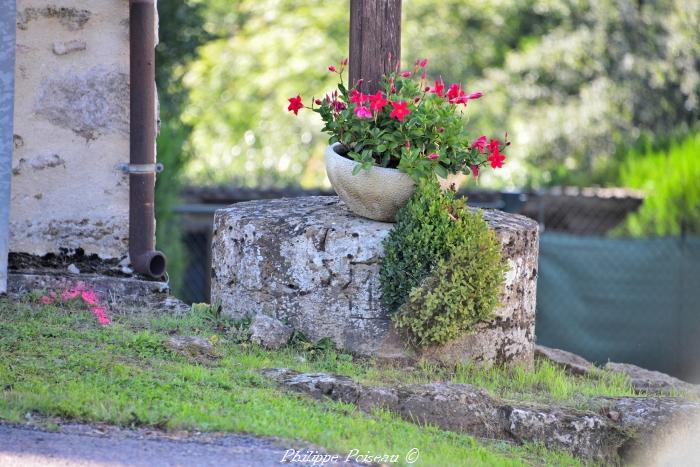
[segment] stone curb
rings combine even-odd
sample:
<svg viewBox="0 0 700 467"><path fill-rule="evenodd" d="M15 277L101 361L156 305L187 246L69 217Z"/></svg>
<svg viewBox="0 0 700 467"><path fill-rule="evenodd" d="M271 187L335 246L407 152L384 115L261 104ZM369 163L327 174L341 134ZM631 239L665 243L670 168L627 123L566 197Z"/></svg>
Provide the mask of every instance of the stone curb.
<svg viewBox="0 0 700 467"><path fill-rule="evenodd" d="M654 436L673 427L690 427L685 421L700 415L700 404L673 398L646 397L642 398L595 398L590 401L589 410L579 410L563 407L505 401L491 396L484 390L467 384L437 383L391 387L371 387L360 384L348 377L322 373L306 374L282 368L261 370L263 374L287 389L321 398L355 404L361 410L368 413L379 408L396 413L407 421L432 424L444 430L465 433L476 437L499 440L541 443L548 448L565 450L578 457L603 463L618 463L620 458L638 454L640 449L651 448Z"/></svg>

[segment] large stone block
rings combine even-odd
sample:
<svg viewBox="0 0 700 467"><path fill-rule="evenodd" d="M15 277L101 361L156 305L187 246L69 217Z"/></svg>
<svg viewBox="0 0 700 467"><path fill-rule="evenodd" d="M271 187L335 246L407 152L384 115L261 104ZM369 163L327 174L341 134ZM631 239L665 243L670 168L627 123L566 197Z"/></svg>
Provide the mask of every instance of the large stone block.
<svg viewBox="0 0 700 467"><path fill-rule="evenodd" d="M393 328L387 312L380 303L379 269L383 255L382 242L394 225L357 217L336 197L311 197L239 203L216 212L213 245L212 302L221 304L226 315L239 318L262 313L280 320L314 340L328 337L340 348L358 355L390 359L410 360L423 357L445 363L472 362L479 364L508 364L518 362L531 366L533 359L538 243L538 225L533 221L521 216L494 211L484 211L484 217L495 231L503 246L503 253L509 265L500 307L494 320L478 324L474 331L446 345L419 350L407 348Z"/></svg>

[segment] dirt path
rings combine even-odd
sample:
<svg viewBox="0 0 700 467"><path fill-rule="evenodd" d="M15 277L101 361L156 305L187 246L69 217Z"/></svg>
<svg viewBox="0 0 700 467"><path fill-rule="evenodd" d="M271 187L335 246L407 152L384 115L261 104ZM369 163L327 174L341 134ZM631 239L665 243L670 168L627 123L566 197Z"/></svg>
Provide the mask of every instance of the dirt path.
<svg viewBox="0 0 700 467"><path fill-rule="evenodd" d="M283 447L279 441L238 434L173 434L154 431L121 429L112 427L70 424L60 425L57 431L45 431L31 426L0 423L0 466L4 467L125 466L169 467L174 466L234 466L239 467L280 465L289 447ZM344 464L325 464L330 465L348 465Z"/></svg>

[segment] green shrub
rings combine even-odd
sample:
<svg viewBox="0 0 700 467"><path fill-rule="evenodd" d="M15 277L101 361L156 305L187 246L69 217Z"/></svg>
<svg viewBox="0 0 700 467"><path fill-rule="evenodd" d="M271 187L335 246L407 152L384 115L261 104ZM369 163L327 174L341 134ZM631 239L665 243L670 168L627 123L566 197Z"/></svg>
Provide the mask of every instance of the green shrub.
<svg viewBox="0 0 700 467"><path fill-rule="evenodd" d="M399 212L396 225L384 242L385 256L380 273L383 303L390 311L394 324L407 335L410 343L419 345L442 344L471 329L475 323L490 318L498 304L506 267L501 255L500 244L479 212L468 210L465 199L458 199L452 191L442 192L435 180L421 182L409 204Z"/></svg>
<svg viewBox="0 0 700 467"><path fill-rule="evenodd" d="M629 216L622 228L616 230L616 234L639 236L664 236L680 234L684 227L688 233L700 234L700 134L695 134L663 151L646 150L641 153L635 152L629 154L621 171L621 179L625 186L642 190L646 197L639 211Z"/></svg>

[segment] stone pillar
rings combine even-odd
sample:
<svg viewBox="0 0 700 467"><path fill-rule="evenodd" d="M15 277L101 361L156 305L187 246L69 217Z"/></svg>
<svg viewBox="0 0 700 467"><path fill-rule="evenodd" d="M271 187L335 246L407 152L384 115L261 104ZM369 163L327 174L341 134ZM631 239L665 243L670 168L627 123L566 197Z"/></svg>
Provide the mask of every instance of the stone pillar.
<svg viewBox="0 0 700 467"><path fill-rule="evenodd" d="M406 348L393 328L387 312L380 303L379 270L383 253L382 242L394 225L354 216L337 197L316 197L244 202L216 212L213 238L212 303L221 303L225 314L239 319L261 313L280 320L313 340L329 338L341 349L357 355L389 359L411 360L425 358L448 364L471 362L485 365L520 363L531 366L533 359L538 243L538 224L526 217L495 211L484 211L484 217L495 231L503 246L503 253L510 267L503 292L502 303L493 321L480 323L473 332L445 345L421 350Z"/></svg>

